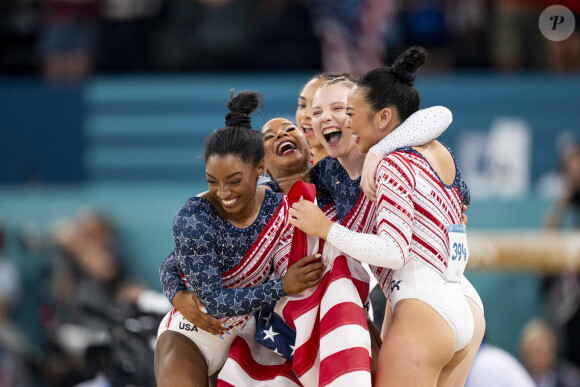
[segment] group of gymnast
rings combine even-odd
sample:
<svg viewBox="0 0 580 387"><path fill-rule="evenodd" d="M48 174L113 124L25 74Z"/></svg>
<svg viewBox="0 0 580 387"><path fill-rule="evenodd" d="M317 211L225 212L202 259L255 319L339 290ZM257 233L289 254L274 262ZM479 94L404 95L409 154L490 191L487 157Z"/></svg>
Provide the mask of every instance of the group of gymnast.
<svg viewBox="0 0 580 387"><path fill-rule="evenodd" d="M469 204L469 193L451 151L435 139L452 123L452 113L442 105L419 110L420 98L414 86L415 72L426 61L427 52L419 46L405 50L390 67L375 69L354 80L349 74L325 73L310 78L299 94L295 123L285 118L272 118L258 131L252 129L250 115L261 103L261 94L247 90L231 95L224 127L211 133L206 140L204 160L208 190L192 198L178 211L173 223L174 251L165 259L160 269L163 290L173 307L160 324L155 353L155 372L158 386L207 386L214 382L228 356L231 343L258 311L284 298L317 286L328 265L318 254L309 255L281 269L274 268L274 257L285 247L296 228L331 245L358 262L367 264L388 300L381 334L370 335L377 352L372 350L373 386L463 386L485 331L483 304L475 290L463 274L467 260L464 212ZM316 203L303 199L289 206L286 195L299 180L316 186ZM345 222L352 210L365 202L372 214L355 230ZM338 219L331 220L323 210L333 205ZM369 332L376 331L369 319Z"/></svg>

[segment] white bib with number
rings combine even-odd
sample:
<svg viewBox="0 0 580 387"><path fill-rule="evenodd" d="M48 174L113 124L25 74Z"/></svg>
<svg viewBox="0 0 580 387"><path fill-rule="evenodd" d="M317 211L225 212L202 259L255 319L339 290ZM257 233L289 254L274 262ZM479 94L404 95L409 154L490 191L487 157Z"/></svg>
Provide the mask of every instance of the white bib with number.
<svg viewBox="0 0 580 387"><path fill-rule="evenodd" d="M444 278L448 281L455 282L460 282L466 266L469 256L466 234L466 227L462 224L453 224L447 227L449 238L449 257L447 269L444 274Z"/></svg>

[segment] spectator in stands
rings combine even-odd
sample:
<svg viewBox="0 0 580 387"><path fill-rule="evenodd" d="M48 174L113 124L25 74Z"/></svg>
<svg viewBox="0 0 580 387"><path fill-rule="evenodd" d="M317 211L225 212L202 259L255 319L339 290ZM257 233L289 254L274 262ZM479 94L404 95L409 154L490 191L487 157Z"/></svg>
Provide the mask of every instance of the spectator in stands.
<svg viewBox="0 0 580 387"><path fill-rule="evenodd" d="M151 32L153 24L153 20L161 8L162 0L100 0L102 4L100 37L98 51L98 68L105 71L146 71L150 69L150 54L149 49Z"/></svg>
<svg viewBox="0 0 580 387"><path fill-rule="evenodd" d="M492 50L493 62L496 69L506 72L517 71L528 68L540 68L545 67L546 58L542 36L538 26L538 19L543 9L540 0L495 0L495 14L492 20L494 25L492 29L493 36Z"/></svg>
<svg viewBox="0 0 580 387"><path fill-rule="evenodd" d="M56 326L49 333L53 351L49 353L45 361L45 375L48 385L68 385L91 380L96 382L103 379L105 373L111 385L129 384L143 386L154 385L153 367L146 368L146 364L153 364L153 352L150 341L156 337L158 323L170 306L163 296L131 281L125 271L113 223L103 214L94 210L81 209L74 219L57 221L53 227L53 239L61 254L53 275L57 320Z"/></svg>
<svg viewBox="0 0 580 387"><path fill-rule="evenodd" d="M347 72L356 77L375 68L382 67L386 62L386 47L385 40L388 24L392 11L392 4L387 1L372 1L358 0L354 1L336 0L317 0L312 3L313 26L321 44L323 70L328 71Z"/></svg>
<svg viewBox="0 0 580 387"><path fill-rule="evenodd" d="M557 356L557 344L555 335L553 331L544 321L536 319L528 322L524 328L521 336L520 345L521 357L524 364L538 387L575 387L580 386L580 370L569 362Z"/></svg>
<svg viewBox="0 0 580 387"><path fill-rule="evenodd" d="M575 144L564 146L561 158L561 167L564 186L563 192L549 216L546 224L548 228L555 229L561 226L562 221L568 210L572 211L572 228L580 228L580 145Z"/></svg>
<svg viewBox="0 0 580 387"><path fill-rule="evenodd" d="M404 1L400 1L401 11L398 19L401 24L401 30L403 37L403 46L415 45L419 45L429 50L430 61L429 66L430 69L447 70L453 65L454 59L450 47L451 39L448 29L450 22L446 13L445 2L434 0L408 0ZM461 14L460 18L465 19L469 17L465 14Z"/></svg>
<svg viewBox="0 0 580 387"><path fill-rule="evenodd" d="M47 0L45 7L43 28L41 34L40 48L43 64L43 71L46 81L52 84L77 84L85 79L92 71L94 59L94 52L97 35L97 25L100 0Z"/></svg>
<svg viewBox="0 0 580 387"><path fill-rule="evenodd" d="M580 278L576 270L565 270L557 275L547 277L544 284L545 292L546 315L556 332L561 344L560 349L576 366L580 366ZM568 139L561 152L561 160L560 164L562 184L562 191L554 206L547 216L546 228L555 230L565 225L564 219L571 214L571 228L580 229L580 146L572 139Z"/></svg>
<svg viewBox="0 0 580 387"><path fill-rule="evenodd" d="M556 4L567 7L575 16L575 28L571 36L562 41L556 42L546 39L544 41L546 48L546 55L548 62L549 68L557 72L574 71L580 70L580 1L576 0L544 0L545 7Z"/></svg>
<svg viewBox="0 0 580 387"><path fill-rule="evenodd" d="M64 258L62 267L57 272L56 283L57 299L67 306L68 322L92 325L88 320L93 320L87 313L87 309L98 308L112 304L115 300L116 292L122 281L123 276L122 263L116 243L115 235L112 224L104 215L92 210L80 210L76 220L63 220L56 223L53 229L54 241L61 250Z"/></svg>
<svg viewBox="0 0 580 387"><path fill-rule="evenodd" d="M529 374L521 363L513 356L501 348L490 345L485 338L484 338L470 370L465 386L470 387L535 387L536 385Z"/></svg>
<svg viewBox="0 0 580 387"><path fill-rule="evenodd" d="M63 385L74 384L94 377L89 372L84 357L86 349L101 337L106 337L111 325L110 313L116 302L117 292L124 280L121 258L117 247L113 226L105 216L93 210L80 210L75 219L58 220L53 227L53 240L60 254L54 265L52 277L52 301L55 306L56 317L54 325L48 327L48 350L43 365L44 376L50 385Z"/></svg>

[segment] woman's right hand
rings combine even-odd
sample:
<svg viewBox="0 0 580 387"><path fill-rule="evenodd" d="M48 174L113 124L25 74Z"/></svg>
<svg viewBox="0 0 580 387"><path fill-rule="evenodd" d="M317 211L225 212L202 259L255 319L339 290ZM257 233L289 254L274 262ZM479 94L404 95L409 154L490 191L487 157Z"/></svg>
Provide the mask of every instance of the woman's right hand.
<svg viewBox="0 0 580 387"><path fill-rule="evenodd" d="M226 334L227 327L219 320L207 313L204 305L195 292L187 290L181 290L173 297L173 305L186 319L197 327L210 333L218 335Z"/></svg>
<svg viewBox="0 0 580 387"><path fill-rule="evenodd" d="M464 226L467 226L468 220L468 216L467 218L466 212L468 208L466 205L462 205L461 222Z"/></svg>
<svg viewBox="0 0 580 387"><path fill-rule="evenodd" d="M282 285L284 290L287 295L298 294L309 288L317 285L321 280L321 276L326 266L320 259L321 255L319 254L315 254L303 258L288 268L287 272L282 278Z"/></svg>

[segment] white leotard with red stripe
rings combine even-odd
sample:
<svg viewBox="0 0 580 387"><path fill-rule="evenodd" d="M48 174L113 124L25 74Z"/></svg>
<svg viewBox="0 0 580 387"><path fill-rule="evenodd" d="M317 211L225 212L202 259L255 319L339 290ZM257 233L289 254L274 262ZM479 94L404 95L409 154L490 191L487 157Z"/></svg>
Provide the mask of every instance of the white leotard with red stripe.
<svg viewBox="0 0 580 387"><path fill-rule="evenodd" d="M411 259L419 260L441 275L444 273L449 256L449 241L446 226L461 222L462 195L460 191L462 183L458 169L456 167L456 178L452 185L444 184L426 160L417 152L410 148L403 148L387 156L379 165L377 173L377 196L378 200L377 219L378 235L355 233L335 223L328 235L328 241L346 253L383 271L387 269L399 269ZM386 273L380 273L383 278Z"/></svg>

